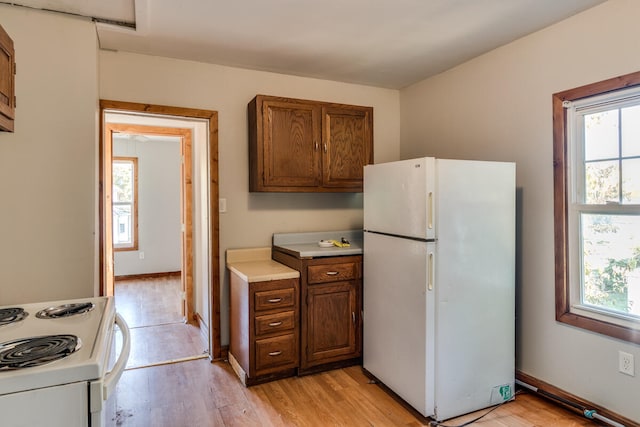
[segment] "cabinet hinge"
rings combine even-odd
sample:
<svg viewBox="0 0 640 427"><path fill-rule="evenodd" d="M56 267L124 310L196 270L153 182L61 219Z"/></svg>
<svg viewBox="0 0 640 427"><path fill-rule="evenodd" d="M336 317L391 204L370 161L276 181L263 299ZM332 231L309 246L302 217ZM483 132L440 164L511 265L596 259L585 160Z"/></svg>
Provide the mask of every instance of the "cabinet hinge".
<svg viewBox="0 0 640 427"><path fill-rule="evenodd" d="M17 66L15 62L13 64L13 74L15 75L17 74L16 69L17 71Z"/></svg>

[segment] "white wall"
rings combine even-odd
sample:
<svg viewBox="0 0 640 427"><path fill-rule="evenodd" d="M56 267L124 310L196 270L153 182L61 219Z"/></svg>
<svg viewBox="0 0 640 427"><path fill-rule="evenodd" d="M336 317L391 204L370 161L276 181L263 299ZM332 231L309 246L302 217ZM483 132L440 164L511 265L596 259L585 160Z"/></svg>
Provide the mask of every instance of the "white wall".
<svg viewBox="0 0 640 427"><path fill-rule="evenodd" d="M228 343L228 279L225 268L225 252L227 248L270 246L272 233L280 232L335 230L362 227L362 194L281 194L248 192L248 155L247 104L257 94L264 94L370 106L374 106L374 154L376 162L396 160L400 153L399 139L400 135L399 91L233 68L187 61L119 52L100 51L100 98L213 110L219 112L219 175L220 197L227 199L228 212L220 215L221 339L223 345Z"/></svg>
<svg viewBox="0 0 640 427"><path fill-rule="evenodd" d="M114 251L114 270L116 276L181 271L181 226L180 209L181 155L179 138L155 139L143 142L114 137L113 146L113 156L138 157L138 251ZM139 257L142 252L145 258Z"/></svg>
<svg viewBox="0 0 640 427"><path fill-rule="evenodd" d="M96 192L98 83L97 78L97 41L94 24L87 20L0 4L0 23L14 41L17 62L16 91L17 100L15 133L0 133L0 289L0 305L59 299L80 298L94 295L97 273Z"/></svg>
<svg viewBox="0 0 640 427"><path fill-rule="evenodd" d="M555 322L554 270L552 120L551 97L553 93L640 70L640 56L638 51L640 3L635 0L612 0L565 21L486 54L456 68L401 90L401 115L402 119L401 158L430 155L438 157L505 160L517 162L517 183L520 198L519 217L520 221L517 328L517 368L524 372L640 423L640 375L631 377L618 373L618 350L628 351L640 361L640 347Z"/></svg>

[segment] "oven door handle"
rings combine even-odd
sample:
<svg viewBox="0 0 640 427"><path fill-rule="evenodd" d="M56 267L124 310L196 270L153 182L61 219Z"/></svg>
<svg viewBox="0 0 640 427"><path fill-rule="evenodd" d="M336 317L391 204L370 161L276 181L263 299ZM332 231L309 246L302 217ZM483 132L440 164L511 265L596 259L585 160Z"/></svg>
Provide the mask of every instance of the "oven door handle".
<svg viewBox="0 0 640 427"><path fill-rule="evenodd" d="M125 369L130 354L131 344L131 337L129 327L123 318L116 312L115 323L119 328L123 336L123 342L121 352L112 370L105 375L103 383L103 399L107 400L117 383Z"/></svg>

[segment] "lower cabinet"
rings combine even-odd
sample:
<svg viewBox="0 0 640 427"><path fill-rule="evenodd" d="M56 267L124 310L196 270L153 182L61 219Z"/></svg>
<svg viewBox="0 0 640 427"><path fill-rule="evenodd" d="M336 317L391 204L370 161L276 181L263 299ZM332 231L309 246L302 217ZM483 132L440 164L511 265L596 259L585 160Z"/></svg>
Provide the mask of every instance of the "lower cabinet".
<svg viewBox="0 0 640 427"><path fill-rule="evenodd" d="M310 259L300 259L286 253L273 250L273 259L300 272L301 298L300 319L300 359L298 374L307 374L354 364L361 362L362 340L362 256L323 257Z"/></svg>
<svg viewBox="0 0 640 427"><path fill-rule="evenodd" d="M229 359L231 365L245 385L252 385L283 377L295 375L299 362L299 279L288 279L249 283L231 271L230 276L230 336Z"/></svg>
<svg viewBox="0 0 640 427"><path fill-rule="evenodd" d="M273 259L300 272L300 278L253 282L249 282L230 270L230 331L229 362L244 384L248 386L290 376L308 374L361 363L362 340L362 255L303 259L273 250Z"/></svg>
<svg viewBox="0 0 640 427"><path fill-rule="evenodd" d="M304 368L335 361L354 358L360 355L358 323L359 315L356 314L358 310L359 293L357 284L352 282L337 282L330 284L309 286L307 290L306 327L306 351L303 360Z"/></svg>

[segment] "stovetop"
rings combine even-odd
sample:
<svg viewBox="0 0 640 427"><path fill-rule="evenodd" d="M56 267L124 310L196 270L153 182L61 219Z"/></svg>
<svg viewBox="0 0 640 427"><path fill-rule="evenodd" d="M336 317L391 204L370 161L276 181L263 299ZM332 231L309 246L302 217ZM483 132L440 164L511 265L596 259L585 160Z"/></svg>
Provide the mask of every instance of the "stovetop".
<svg viewBox="0 0 640 427"><path fill-rule="evenodd" d="M113 332L113 324L115 317L115 305L112 297L96 297L81 299L22 304L0 307L0 312L7 308L15 308L22 309L24 313L22 319L8 324L0 324L0 348L10 349L11 346L21 345L25 339L49 336L57 336L52 345L56 345L61 336L71 336L70 342L63 344L69 347L69 354L63 357L39 366L29 366L17 369L9 368L0 370L0 395L10 393L78 381L87 381L103 377L106 370ZM68 317L58 317L69 311L80 312Z"/></svg>

